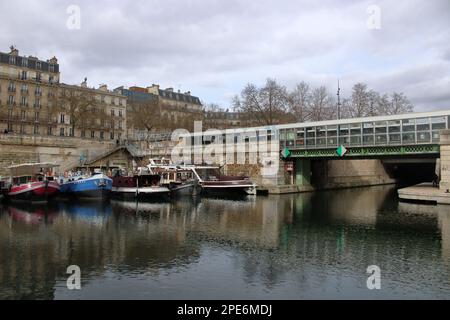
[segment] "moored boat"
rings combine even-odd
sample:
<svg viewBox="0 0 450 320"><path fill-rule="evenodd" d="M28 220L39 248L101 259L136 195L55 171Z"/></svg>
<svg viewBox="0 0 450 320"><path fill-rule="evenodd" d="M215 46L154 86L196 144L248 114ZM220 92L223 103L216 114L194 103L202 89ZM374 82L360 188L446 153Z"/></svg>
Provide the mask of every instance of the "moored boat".
<svg viewBox="0 0 450 320"><path fill-rule="evenodd" d="M257 185L251 181L248 177L228 176L222 175L219 167L209 166L189 166L198 180L198 182L201 187L202 193L208 194L221 195L235 194L238 195L255 195Z"/></svg>
<svg viewBox="0 0 450 320"><path fill-rule="evenodd" d="M32 202L45 202L53 198L59 191L60 187L56 180L55 182L53 170L57 165L53 163L31 163L29 164L22 164L9 167L11 174L9 181L4 189L3 194L6 199L11 201Z"/></svg>
<svg viewBox="0 0 450 320"><path fill-rule="evenodd" d="M116 175L113 177L112 194L115 197L126 198L149 199L164 199L170 195L170 190L168 187L161 184L161 175L151 173L146 169L141 169L138 173L131 175L123 175L121 171L117 171Z"/></svg>
<svg viewBox="0 0 450 320"><path fill-rule="evenodd" d="M164 160L160 161L150 159L150 163L148 167L151 173L157 174L161 176L161 185L167 187L171 192L171 196L183 196L192 195L196 184L196 180L192 171L190 168L178 166Z"/></svg>
<svg viewBox="0 0 450 320"><path fill-rule="evenodd" d="M95 173L91 176L85 175L78 175L63 180L63 183L61 184L60 191L62 196L71 197L81 198L96 199L107 199L110 195L112 187L112 179L105 175L101 173Z"/></svg>

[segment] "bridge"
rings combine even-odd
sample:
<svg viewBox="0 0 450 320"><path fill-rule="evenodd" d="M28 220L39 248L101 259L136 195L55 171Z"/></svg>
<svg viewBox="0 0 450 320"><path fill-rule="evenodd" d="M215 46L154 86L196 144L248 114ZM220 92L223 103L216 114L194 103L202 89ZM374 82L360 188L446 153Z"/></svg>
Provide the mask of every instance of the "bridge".
<svg viewBox="0 0 450 320"><path fill-rule="evenodd" d="M235 155L245 153L245 159L261 159L260 148L270 148L271 156L280 154L281 161L277 173L274 177L255 174L262 185L274 185L283 193L305 191L313 189L334 188L391 183L399 180L411 183L433 180L436 169L440 168L442 175L441 188L445 191L450 188L450 142L449 138L450 120L450 110L438 111L314 122L297 123L251 128L228 129L223 131L215 130L182 135L183 152L189 149L192 163L196 161L194 155L201 155L212 150L229 164L233 164ZM245 164L232 168L238 172L260 172L246 160Z"/></svg>
<svg viewBox="0 0 450 320"><path fill-rule="evenodd" d="M440 131L449 129L450 121L450 110L432 112L349 119L306 123L290 124L277 126L281 150L284 158L328 158L351 157L371 157L421 155L434 155L438 158L440 151Z"/></svg>

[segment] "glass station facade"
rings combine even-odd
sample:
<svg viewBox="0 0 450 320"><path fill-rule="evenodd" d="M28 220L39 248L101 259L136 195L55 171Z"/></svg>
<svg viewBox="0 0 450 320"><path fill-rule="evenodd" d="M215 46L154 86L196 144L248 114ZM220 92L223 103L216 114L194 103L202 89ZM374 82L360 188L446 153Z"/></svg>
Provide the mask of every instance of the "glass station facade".
<svg viewBox="0 0 450 320"><path fill-rule="evenodd" d="M448 114L432 116L427 116L424 114L411 114L410 118L390 116L383 120L379 117L371 118L367 118L367 121L356 122L352 119L335 121L326 121L319 125L305 123L279 126L279 132L280 148L303 149L310 149L333 148L341 145L348 146L376 146L399 145L434 144L439 143L439 138L440 130L449 129L450 117L450 110Z"/></svg>

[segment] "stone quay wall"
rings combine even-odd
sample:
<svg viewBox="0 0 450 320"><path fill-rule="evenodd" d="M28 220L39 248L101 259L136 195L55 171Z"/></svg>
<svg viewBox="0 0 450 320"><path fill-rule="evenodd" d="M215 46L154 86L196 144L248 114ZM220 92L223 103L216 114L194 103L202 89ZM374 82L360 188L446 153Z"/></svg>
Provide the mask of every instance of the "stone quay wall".
<svg viewBox="0 0 450 320"><path fill-rule="evenodd" d="M441 156L440 160L441 170L441 174L440 189L445 192L450 189L450 130L443 130L440 135L440 152Z"/></svg>
<svg viewBox="0 0 450 320"><path fill-rule="evenodd" d="M0 176L8 176L10 171L6 168L15 164L34 162L54 162L60 166L57 172L61 173L74 168L80 163L80 158L91 159L96 157L116 147L115 142L105 141L99 141L67 137L57 137L21 135L7 134L0 134Z"/></svg>

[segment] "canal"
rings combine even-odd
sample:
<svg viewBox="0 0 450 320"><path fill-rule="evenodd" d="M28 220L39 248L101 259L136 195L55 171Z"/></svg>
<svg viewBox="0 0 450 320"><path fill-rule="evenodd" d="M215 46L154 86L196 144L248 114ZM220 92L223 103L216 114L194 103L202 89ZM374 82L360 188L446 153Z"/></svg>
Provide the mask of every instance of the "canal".
<svg viewBox="0 0 450 320"><path fill-rule="evenodd" d="M189 198L163 203L140 203L112 201L103 205L93 202L57 203L46 206L0 205L0 299L363 299L450 299L450 207L402 203L398 201L395 187L384 186L281 196L253 197L242 199ZM68 290L66 283L69 276L66 272L69 265L78 265L81 270L81 290ZM380 266L381 274L381 290L367 289L367 268L372 265Z"/></svg>

